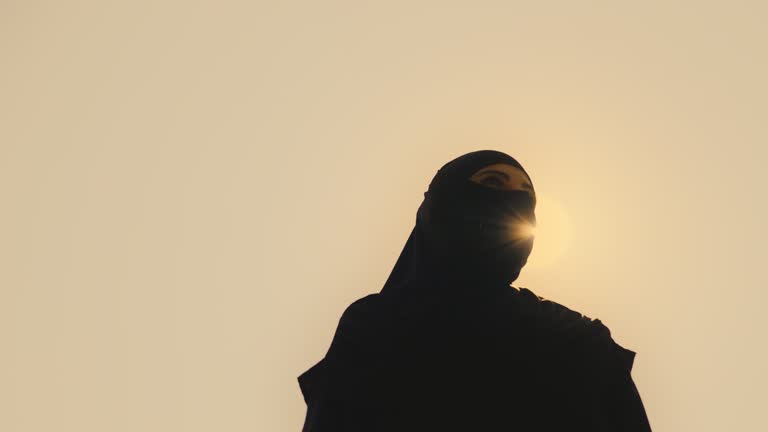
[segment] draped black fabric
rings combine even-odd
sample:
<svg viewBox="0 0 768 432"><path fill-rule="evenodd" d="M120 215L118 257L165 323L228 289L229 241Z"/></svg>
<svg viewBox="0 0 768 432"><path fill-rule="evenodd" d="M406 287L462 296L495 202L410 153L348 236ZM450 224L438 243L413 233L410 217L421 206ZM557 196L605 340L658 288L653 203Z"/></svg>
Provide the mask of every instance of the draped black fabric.
<svg viewBox="0 0 768 432"><path fill-rule="evenodd" d="M631 374L635 353L616 344L605 324L538 296L528 289L511 287L532 248L530 239L497 241L486 235L502 221L532 222L536 198L528 199L516 191L483 191L466 182L477 169L500 162L523 168L505 153L486 150L467 154L444 165L433 179L417 214L417 221L381 293L368 295L352 303L343 313L327 355L298 378L307 407L303 432L514 431L651 431L644 408ZM445 223L444 228L466 230L458 236L434 226Z"/></svg>

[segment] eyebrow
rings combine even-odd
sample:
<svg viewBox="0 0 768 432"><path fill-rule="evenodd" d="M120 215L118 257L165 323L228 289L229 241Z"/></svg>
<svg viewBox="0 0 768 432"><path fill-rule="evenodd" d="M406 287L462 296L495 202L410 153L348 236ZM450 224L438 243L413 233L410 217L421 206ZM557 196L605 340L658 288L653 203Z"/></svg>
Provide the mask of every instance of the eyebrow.
<svg viewBox="0 0 768 432"><path fill-rule="evenodd" d="M512 180L511 179L510 176L506 173L501 171L490 169L489 170L483 171L479 173L480 175L491 174L495 174L499 175L503 177L508 181ZM533 190L532 184L528 182L523 182L522 186L527 189Z"/></svg>

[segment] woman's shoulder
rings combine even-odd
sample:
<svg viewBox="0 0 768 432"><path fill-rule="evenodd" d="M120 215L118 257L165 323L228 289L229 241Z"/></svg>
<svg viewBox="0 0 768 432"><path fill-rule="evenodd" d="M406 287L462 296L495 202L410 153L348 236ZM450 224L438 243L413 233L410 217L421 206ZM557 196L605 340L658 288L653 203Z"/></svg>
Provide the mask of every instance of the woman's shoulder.
<svg viewBox="0 0 768 432"><path fill-rule="evenodd" d="M388 339L388 335L392 332L391 305L387 298L377 293L373 293L364 296L354 301L347 306L339 319L335 336L332 345L337 342L344 342L361 348L365 346L367 350L377 351L384 346L383 342Z"/></svg>
<svg viewBox="0 0 768 432"><path fill-rule="evenodd" d="M621 362L626 368L631 369L636 352L627 349L618 344L614 339L609 328L599 319L594 319L559 303L547 299L526 288L516 288L523 312L532 320L537 330L552 336L564 343L579 346L592 353L600 352Z"/></svg>
<svg viewBox="0 0 768 432"><path fill-rule="evenodd" d="M346 326L352 324L356 324L361 321L369 322L371 319L379 314L385 306L385 300L377 293L373 293L364 296L354 301L347 306L340 317L339 324L340 327Z"/></svg>
<svg viewBox="0 0 768 432"><path fill-rule="evenodd" d="M349 355L356 356L369 347L372 334L371 330L378 315L381 301L377 294L370 294L356 300L346 307L340 318L330 346L324 357L298 377L300 388L307 404L312 396L322 388L326 388L329 377L337 368L338 364L348 361Z"/></svg>
<svg viewBox="0 0 768 432"><path fill-rule="evenodd" d="M528 288L516 288L523 308L525 312L537 320L537 323L545 328L566 332L570 331L577 332L589 332L597 336L605 336L610 337L610 330L598 319L593 319L581 313L554 301L545 298L536 294Z"/></svg>

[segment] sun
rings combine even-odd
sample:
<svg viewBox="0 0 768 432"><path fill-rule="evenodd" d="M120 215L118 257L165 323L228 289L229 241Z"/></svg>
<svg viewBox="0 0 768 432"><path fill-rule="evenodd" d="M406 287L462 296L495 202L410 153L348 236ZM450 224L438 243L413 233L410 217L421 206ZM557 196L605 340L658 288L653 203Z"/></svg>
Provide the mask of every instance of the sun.
<svg viewBox="0 0 768 432"><path fill-rule="evenodd" d="M527 267L532 268L551 268L567 250L569 245L571 228L569 219L566 209L555 200L544 194L537 192L536 225L523 228L535 236L533 250L528 260Z"/></svg>

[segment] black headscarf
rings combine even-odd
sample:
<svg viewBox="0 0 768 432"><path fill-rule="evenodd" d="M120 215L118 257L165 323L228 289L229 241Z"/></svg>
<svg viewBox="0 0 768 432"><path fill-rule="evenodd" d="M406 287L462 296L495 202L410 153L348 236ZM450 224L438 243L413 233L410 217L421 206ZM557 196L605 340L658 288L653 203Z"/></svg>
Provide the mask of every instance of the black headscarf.
<svg viewBox="0 0 768 432"><path fill-rule="evenodd" d="M447 163L439 169L431 182L417 213L416 223L392 271L383 288L381 293L400 295L404 289L425 291L436 290L447 295L456 292L480 294L489 287L507 286L517 278L532 249L533 236L521 234L520 226L535 225L535 196L529 191L493 189L471 181L470 177L483 167L495 164L509 164L528 174L514 158L502 152L491 150L480 150L463 155Z"/></svg>

